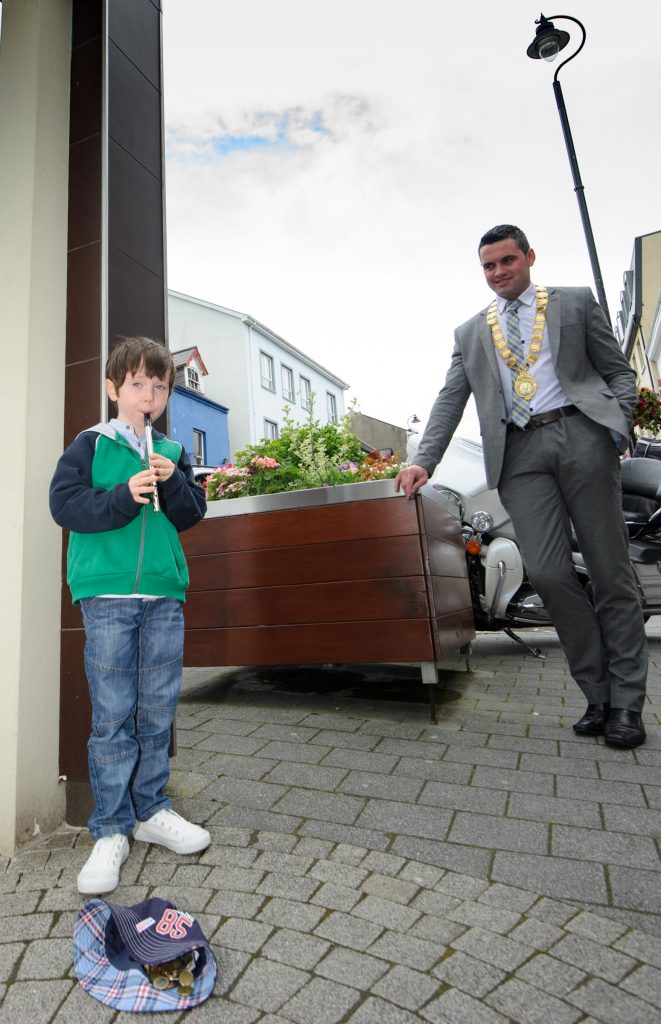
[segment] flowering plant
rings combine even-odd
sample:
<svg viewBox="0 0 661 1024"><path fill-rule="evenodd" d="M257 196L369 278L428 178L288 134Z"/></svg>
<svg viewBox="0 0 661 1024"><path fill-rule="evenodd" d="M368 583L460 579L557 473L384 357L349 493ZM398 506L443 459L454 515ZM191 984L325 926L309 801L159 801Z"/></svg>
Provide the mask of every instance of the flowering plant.
<svg viewBox="0 0 661 1024"><path fill-rule="evenodd" d="M313 418L312 407L304 424L297 424L291 418L290 408L286 406L283 428L278 438L264 439L258 444L249 446L236 454L234 464L219 467L206 480L207 501L311 488L395 477L401 467L396 455L383 456L379 451L364 455L358 438L351 432L350 425L354 405L337 423L321 424Z"/></svg>
<svg viewBox="0 0 661 1024"><path fill-rule="evenodd" d="M639 387L636 402L634 406L632 417L633 427L650 431L655 434L661 429L661 397L652 389L645 387Z"/></svg>

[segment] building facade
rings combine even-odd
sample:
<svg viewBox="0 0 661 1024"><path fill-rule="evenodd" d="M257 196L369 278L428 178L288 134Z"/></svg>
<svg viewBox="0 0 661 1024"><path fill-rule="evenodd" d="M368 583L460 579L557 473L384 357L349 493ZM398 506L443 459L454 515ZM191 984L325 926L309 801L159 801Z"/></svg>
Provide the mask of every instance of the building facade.
<svg viewBox="0 0 661 1024"><path fill-rule="evenodd" d="M661 230L635 237L630 268L624 273L620 308L617 315L615 329L618 340L628 360L636 371L638 385L652 388L657 391L661 391L661 339L659 335L659 303L661 296Z"/></svg>
<svg viewBox="0 0 661 1024"><path fill-rule="evenodd" d="M169 403L169 435L184 446L192 465L218 466L230 460L228 428L228 408L210 399L206 393L206 379L209 373L197 347L171 353L176 369L175 385Z"/></svg>
<svg viewBox="0 0 661 1024"><path fill-rule="evenodd" d="M205 379L207 398L228 409L228 445L231 459L237 451L266 437L278 437L288 408L292 419L300 423L309 417L311 408L315 419L323 423L338 420L345 413L345 394L348 384L251 316L171 289L168 293L169 341L171 350L197 349L203 352L208 375Z"/></svg>

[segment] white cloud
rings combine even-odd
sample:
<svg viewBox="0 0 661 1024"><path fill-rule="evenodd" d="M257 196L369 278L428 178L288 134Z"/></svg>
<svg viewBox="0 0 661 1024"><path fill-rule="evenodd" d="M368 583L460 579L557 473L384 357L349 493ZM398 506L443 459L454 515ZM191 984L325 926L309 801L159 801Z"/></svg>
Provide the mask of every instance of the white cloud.
<svg viewBox="0 0 661 1024"><path fill-rule="evenodd" d="M484 0L458 6L427 0L235 0L168 3L164 15L169 280L172 287L251 313L351 383L365 413L402 423L414 409L424 419L446 372L454 326L489 301L475 253L477 241L485 229L504 220L521 224L537 248L537 278L547 283L592 283L589 262L551 86L553 68L525 57L539 11L527 0L513 0L499 8ZM612 315L617 308L622 272L629 266L634 236L660 228L657 197L661 144L657 130L659 6L633 0L624 9L610 0L575 0L573 12L589 30L585 49L561 75Z"/></svg>

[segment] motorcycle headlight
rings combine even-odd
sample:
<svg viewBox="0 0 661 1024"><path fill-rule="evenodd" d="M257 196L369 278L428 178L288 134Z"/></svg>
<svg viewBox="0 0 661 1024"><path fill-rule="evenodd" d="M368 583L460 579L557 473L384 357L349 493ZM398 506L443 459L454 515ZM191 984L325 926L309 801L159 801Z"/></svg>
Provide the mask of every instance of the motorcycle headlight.
<svg viewBox="0 0 661 1024"><path fill-rule="evenodd" d="M494 522L492 515L490 513L482 511L478 511L471 516L471 525L474 531L480 534L487 533L493 528Z"/></svg>

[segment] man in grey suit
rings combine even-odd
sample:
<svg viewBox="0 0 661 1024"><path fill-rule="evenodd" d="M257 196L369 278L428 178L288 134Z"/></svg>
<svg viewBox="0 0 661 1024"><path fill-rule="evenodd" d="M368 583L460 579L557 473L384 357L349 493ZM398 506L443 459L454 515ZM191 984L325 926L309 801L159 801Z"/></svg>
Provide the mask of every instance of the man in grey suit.
<svg viewBox="0 0 661 1024"><path fill-rule="evenodd" d="M619 451L625 451L636 392L636 376L617 344L602 312L588 288L544 288L530 283L535 254L522 231L513 225L500 225L483 235L478 251L486 282L497 296L490 306L456 329L454 349L446 381L435 402L413 464L400 472L394 483L410 499L427 480L442 457L458 425L470 393L474 394L480 423L487 480L497 491L513 522L526 570L548 608L573 675L588 701L586 712L572 728L580 735L603 735L607 744L632 749L645 741L642 713L646 690L647 649L643 618L629 560L627 534L621 508ZM591 577L593 605L573 573L571 551L572 524Z"/></svg>

